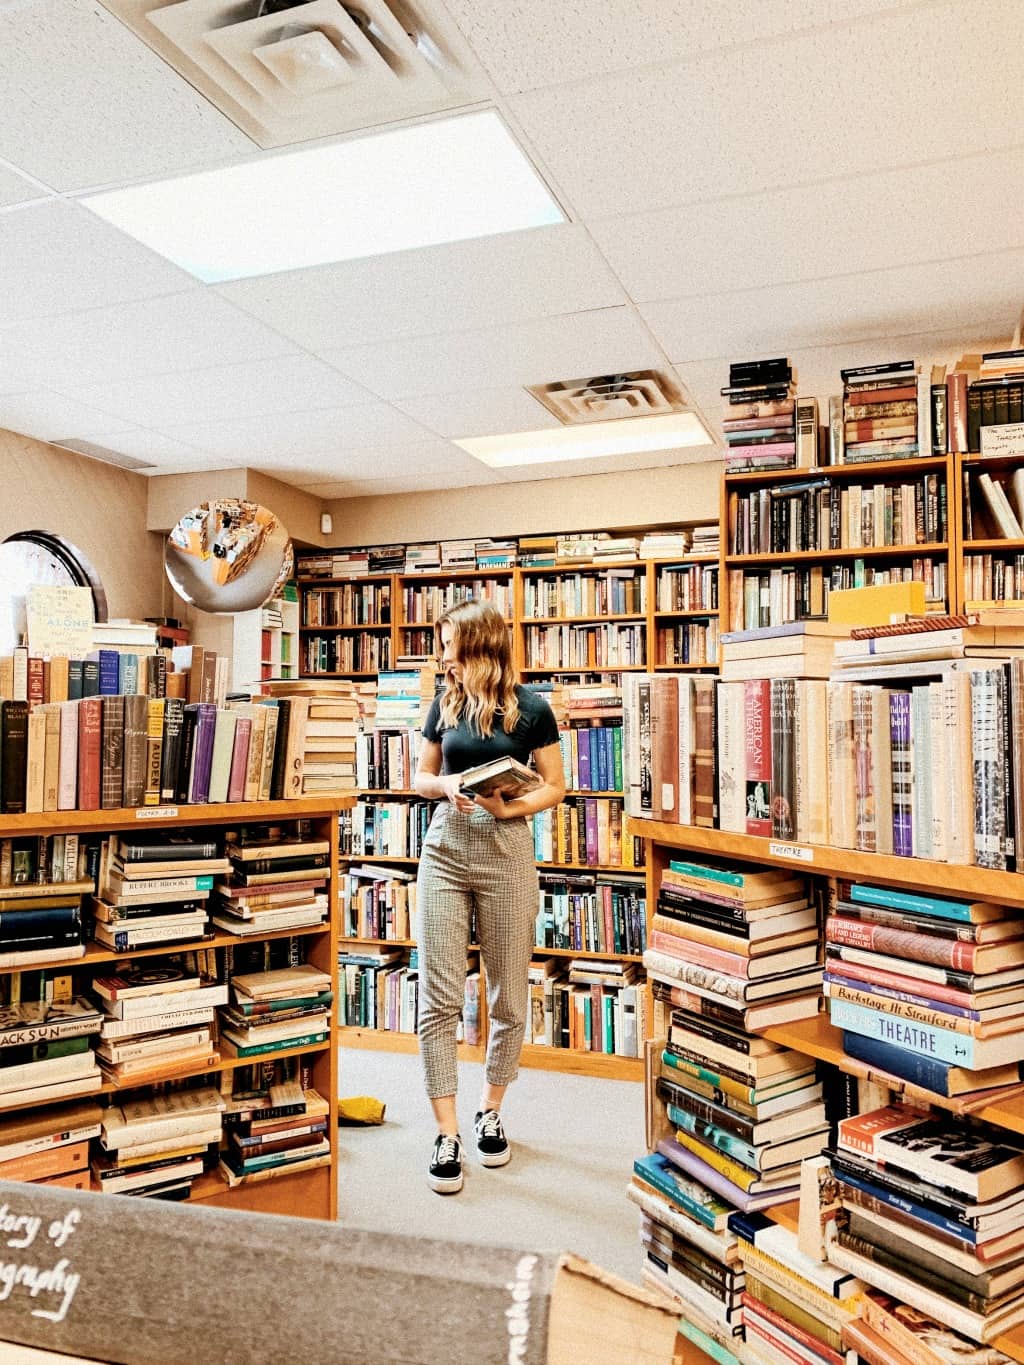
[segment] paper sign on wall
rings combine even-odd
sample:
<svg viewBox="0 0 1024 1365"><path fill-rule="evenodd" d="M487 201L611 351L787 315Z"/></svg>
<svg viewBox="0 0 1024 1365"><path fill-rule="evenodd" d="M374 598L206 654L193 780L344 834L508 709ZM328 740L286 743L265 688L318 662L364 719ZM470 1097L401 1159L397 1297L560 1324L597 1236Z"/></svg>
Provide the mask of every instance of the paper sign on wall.
<svg viewBox="0 0 1024 1365"><path fill-rule="evenodd" d="M84 657L93 647L94 608L91 590L87 587L63 585L37 585L28 587L26 610L29 654L34 657Z"/></svg>

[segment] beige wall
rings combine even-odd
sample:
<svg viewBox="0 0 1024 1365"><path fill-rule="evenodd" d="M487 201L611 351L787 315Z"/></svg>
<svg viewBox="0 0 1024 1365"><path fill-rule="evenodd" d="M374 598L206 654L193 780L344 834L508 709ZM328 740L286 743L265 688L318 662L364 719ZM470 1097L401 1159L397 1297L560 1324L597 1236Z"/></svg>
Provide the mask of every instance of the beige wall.
<svg viewBox="0 0 1024 1365"><path fill-rule="evenodd" d="M150 529L166 534L183 513L205 501L222 497L248 498L265 506L277 515L294 540L308 545L321 546L324 542L319 530L320 500L294 487L254 470L231 468L186 474L152 476L149 480L148 524Z"/></svg>
<svg viewBox="0 0 1024 1365"><path fill-rule="evenodd" d="M111 617L145 617L173 610L165 604L161 538L147 531L148 480L142 476L0 429L0 484L5 492L0 504L0 540L18 531L43 530L62 536L81 551L101 577Z"/></svg>
<svg viewBox="0 0 1024 1365"><path fill-rule="evenodd" d="M326 505L334 520L332 535L323 539L333 546L356 545L479 536L604 529L718 519L721 465L718 461L637 471L456 489L337 500Z"/></svg>

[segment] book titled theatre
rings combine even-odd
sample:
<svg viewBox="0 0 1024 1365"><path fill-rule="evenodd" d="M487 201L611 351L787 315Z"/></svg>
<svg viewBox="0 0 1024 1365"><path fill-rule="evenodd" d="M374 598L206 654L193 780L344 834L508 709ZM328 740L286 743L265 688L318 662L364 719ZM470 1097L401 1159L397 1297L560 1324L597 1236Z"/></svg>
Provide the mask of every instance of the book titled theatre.
<svg viewBox="0 0 1024 1365"><path fill-rule="evenodd" d="M491 796L499 794L514 797L540 786L540 778L536 773L511 756L504 756L469 769L461 774L461 789L471 796Z"/></svg>

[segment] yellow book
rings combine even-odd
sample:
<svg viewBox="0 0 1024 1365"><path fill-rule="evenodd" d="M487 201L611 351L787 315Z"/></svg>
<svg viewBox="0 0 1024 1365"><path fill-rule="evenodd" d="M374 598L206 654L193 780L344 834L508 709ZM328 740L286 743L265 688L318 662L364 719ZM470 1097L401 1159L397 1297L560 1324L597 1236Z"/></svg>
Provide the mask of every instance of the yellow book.
<svg viewBox="0 0 1024 1365"><path fill-rule="evenodd" d="M161 787L161 771L165 702L164 698L149 698L147 705L146 784L144 795L144 806L159 806Z"/></svg>
<svg viewBox="0 0 1024 1365"><path fill-rule="evenodd" d="M919 580L851 589L830 591L828 597L828 622L858 627L889 624L891 617L897 614L922 615L926 612L925 586Z"/></svg>
<svg viewBox="0 0 1024 1365"><path fill-rule="evenodd" d="M685 1131L677 1130L674 1136L677 1142L712 1167L735 1185L746 1192L763 1179L761 1175L741 1165L714 1148L708 1146Z"/></svg>

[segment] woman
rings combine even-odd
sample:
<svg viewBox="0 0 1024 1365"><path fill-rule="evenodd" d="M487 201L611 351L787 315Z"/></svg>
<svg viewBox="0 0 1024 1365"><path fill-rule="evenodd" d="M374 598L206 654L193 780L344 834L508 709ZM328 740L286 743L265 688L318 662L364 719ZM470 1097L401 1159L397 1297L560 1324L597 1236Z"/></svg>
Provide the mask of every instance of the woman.
<svg viewBox="0 0 1024 1365"><path fill-rule="evenodd" d="M456 1031L463 1002L471 916L475 913L486 981L490 1021L484 1088L475 1121L476 1145L483 1166L504 1166L512 1156L499 1113L507 1086L516 1077L524 1033L528 995L528 971L538 907L538 883L529 815L558 804L565 792L556 721L546 700L515 682L507 624L494 604L483 601L462 603L441 616L434 629L447 683L433 702L423 728L424 740L414 786L422 797L443 802L435 812L420 857L417 890L419 961L419 1031L426 1086L438 1128L427 1179L436 1193L457 1193L463 1185L463 1155L456 1114L457 1066ZM460 773L505 754L534 765L542 784L513 800L501 795L471 797L460 790Z"/></svg>

